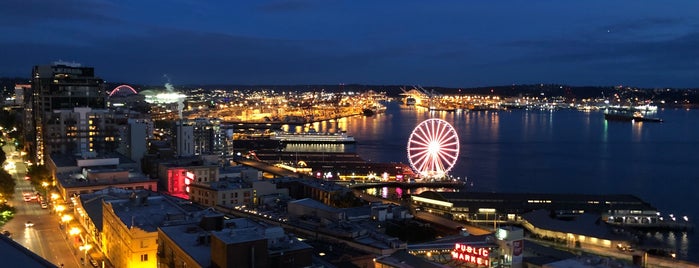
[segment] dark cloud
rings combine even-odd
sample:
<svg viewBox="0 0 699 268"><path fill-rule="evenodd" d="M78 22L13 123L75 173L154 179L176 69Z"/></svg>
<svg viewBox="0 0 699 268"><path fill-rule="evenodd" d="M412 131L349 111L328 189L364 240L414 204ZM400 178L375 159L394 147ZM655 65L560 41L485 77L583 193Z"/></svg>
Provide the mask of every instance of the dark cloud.
<svg viewBox="0 0 699 268"><path fill-rule="evenodd" d="M607 31L622 32L622 33L627 32L646 31L650 29L659 28L664 28L677 26L681 25L685 25L689 22L683 18L646 18L644 19L640 19L605 25L597 28L597 32L603 32Z"/></svg>
<svg viewBox="0 0 699 268"><path fill-rule="evenodd" d="M4 0L0 2L0 24L4 26L24 26L49 21L89 21L92 23L97 23L106 24L121 21L118 17L110 15L107 11L113 8L113 5L108 2L97 0L70 0L54 1L32 0Z"/></svg>
<svg viewBox="0 0 699 268"><path fill-rule="evenodd" d="M584 76L593 76L597 78L609 77L608 81L616 79L625 81L630 80L639 85L656 86L668 85L687 86L693 86L692 77L699 73L699 52L696 48L699 44L699 32L690 32L671 39L656 40L612 39L561 39L539 40L522 40L505 44L501 48L507 50L515 50L520 53L510 53L514 56L493 64L529 65L532 70L540 70L547 73L551 76L566 77L568 82L580 79Z"/></svg>

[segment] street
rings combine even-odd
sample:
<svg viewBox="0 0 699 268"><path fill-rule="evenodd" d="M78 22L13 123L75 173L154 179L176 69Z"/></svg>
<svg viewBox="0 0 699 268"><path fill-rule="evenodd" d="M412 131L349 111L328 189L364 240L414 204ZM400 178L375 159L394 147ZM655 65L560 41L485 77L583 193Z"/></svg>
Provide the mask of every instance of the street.
<svg viewBox="0 0 699 268"><path fill-rule="evenodd" d="M11 238L28 249L60 267L60 263L67 267L83 267L79 264L80 252L74 252L66 237L67 237L65 230L59 228L59 220L57 216L49 213L54 207L42 208L38 201L34 199L30 201L24 201L23 197L23 193L29 193L33 195L36 191L31 185L29 181L25 180L26 166L20 157L15 157L11 155L15 148L10 141L2 148L7 156L7 162L13 161L16 167L14 172L10 172L17 182L14 197L7 203L16 208L16 216L1 228L11 233ZM29 228L25 226L26 221L30 221L35 224ZM37 189L40 193L44 194L44 189Z"/></svg>

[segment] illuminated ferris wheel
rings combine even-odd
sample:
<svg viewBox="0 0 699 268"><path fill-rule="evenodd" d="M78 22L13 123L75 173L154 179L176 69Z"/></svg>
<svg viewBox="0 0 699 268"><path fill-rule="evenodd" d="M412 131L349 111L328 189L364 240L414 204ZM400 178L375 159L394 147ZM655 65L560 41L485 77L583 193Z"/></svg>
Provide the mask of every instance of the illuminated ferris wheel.
<svg viewBox="0 0 699 268"><path fill-rule="evenodd" d="M422 122L414 129L409 138L407 148L408 158L412 167L419 175L423 179L437 179L445 177L447 173L455 164L459 154L459 143L458 136L454 128L447 122L443 120L432 118Z"/></svg>

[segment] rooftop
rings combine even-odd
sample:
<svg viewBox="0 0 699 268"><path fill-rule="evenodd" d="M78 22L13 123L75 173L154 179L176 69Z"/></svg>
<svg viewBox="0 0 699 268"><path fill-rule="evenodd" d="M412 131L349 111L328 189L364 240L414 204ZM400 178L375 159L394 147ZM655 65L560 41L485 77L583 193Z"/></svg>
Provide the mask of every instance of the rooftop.
<svg viewBox="0 0 699 268"><path fill-rule="evenodd" d="M601 220L600 215L589 213L580 214L571 220L562 220L550 217L550 211L544 210L536 210L522 215L523 219L530 223L536 228L558 232L578 234L602 239L617 240L624 240L624 237L613 233L607 224Z"/></svg>
<svg viewBox="0 0 699 268"><path fill-rule="evenodd" d="M93 186L102 185L116 185L133 183L140 182L146 182L151 181L156 182L156 179L152 179L141 173L137 172L129 172L128 178L120 179L100 179L96 180L94 179L90 180L86 178L83 174L79 173L67 174L66 173L60 174L56 174L57 182L66 188L79 187ZM104 170L100 172L108 172ZM88 171L92 173L92 170Z"/></svg>
<svg viewBox="0 0 699 268"><path fill-rule="evenodd" d="M560 194L538 193L503 193L481 192L438 192L428 191L419 194L420 197L431 198L454 203L455 206L463 207L474 206L502 208L528 210L544 207L551 207L559 209L598 209L613 206L619 209L629 209L654 210L656 209L636 196L625 194L604 195L588 194Z"/></svg>
<svg viewBox="0 0 699 268"><path fill-rule="evenodd" d="M84 160L81 156L72 155L68 154L51 154L51 159L55 164L57 168L66 167L73 167L78 166L78 160ZM89 158L87 159L118 159L118 164L134 164L136 162L123 155L116 152L110 152L97 157Z"/></svg>
<svg viewBox="0 0 699 268"><path fill-rule="evenodd" d="M114 199L104 200L105 203L110 203L114 212L128 228L137 227L147 232L152 232L156 231L158 227L174 224L181 224L192 220L194 213L204 211L201 207L194 205L188 200L162 195L154 192L143 190L138 191L132 191L127 196L121 195Z"/></svg>
<svg viewBox="0 0 699 268"><path fill-rule="evenodd" d="M103 211L102 200L106 199L108 200L118 198L113 195L126 194L130 194L132 191L116 188L109 187L109 188L103 190L88 194L82 194L78 197L84 210L92 221L97 229L101 232L103 227Z"/></svg>
<svg viewBox="0 0 699 268"><path fill-rule="evenodd" d="M234 180L228 179L230 180L225 180L209 182L199 182L190 186L195 187L204 187L209 188L215 190L228 190L239 189L252 188L251 184L238 180Z"/></svg>
<svg viewBox="0 0 699 268"><path fill-rule="evenodd" d="M282 228L277 226L271 226L245 218L232 218L224 221L224 228L219 231L207 231L196 224L191 224L163 227L160 228L161 232L171 239L185 252L203 267L207 267L211 262L211 250L210 245L203 237L210 235L215 236L227 244L231 244L264 239L267 239L269 254L284 251L290 251L311 248L308 244L297 241L292 237L287 236Z"/></svg>
<svg viewBox="0 0 699 268"><path fill-rule="evenodd" d="M337 208L326 205L320 202L310 198L306 198L302 199L290 201L289 200L288 204L296 204L320 210L326 211L332 213L338 213L342 211L342 210Z"/></svg>

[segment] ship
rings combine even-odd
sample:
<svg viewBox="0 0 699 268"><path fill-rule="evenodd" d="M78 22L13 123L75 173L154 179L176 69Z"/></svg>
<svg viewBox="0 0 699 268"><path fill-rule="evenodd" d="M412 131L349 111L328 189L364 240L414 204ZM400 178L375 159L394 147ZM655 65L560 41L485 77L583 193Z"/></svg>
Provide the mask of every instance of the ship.
<svg viewBox="0 0 699 268"><path fill-rule="evenodd" d="M659 118L653 118L644 116L642 113L637 111L632 114L628 113L605 113L604 116L605 120L610 121L623 121L630 122L628 121L637 122L663 122L663 120Z"/></svg>
<svg viewBox="0 0 699 268"><path fill-rule="evenodd" d="M270 139L279 141L283 143L290 144L352 144L356 142L353 136L349 136L346 132L332 133L309 132L297 133L281 132L277 132L270 136Z"/></svg>

